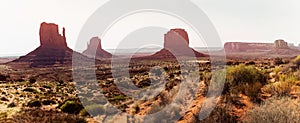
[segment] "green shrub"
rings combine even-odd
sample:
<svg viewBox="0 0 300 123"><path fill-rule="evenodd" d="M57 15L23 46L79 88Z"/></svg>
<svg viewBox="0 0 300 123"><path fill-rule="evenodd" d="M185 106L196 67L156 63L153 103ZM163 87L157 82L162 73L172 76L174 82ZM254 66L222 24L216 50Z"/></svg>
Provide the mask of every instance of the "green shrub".
<svg viewBox="0 0 300 123"><path fill-rule="evenodd" d="M12 103L9 103L7 107L10 108L16 107L17 106L15 102L10 102Z"/></svg>
<svg viewBox="0 0 300 123"><path fill-rule="evenodd" d="M276 65L280 65L285 63L283 61L282 58L277 57L276 59L275 57L274 64Z"/></svg>
<svg viewBox="0 0 300 123"><path fill-rule="evenodd" d="M30 107L41 107L42 105L40 101L41 100L33 100L29 102L28 102L27 106Z"/></svg>
<svg viewBox="0 0 300 123"><path fill-rule="evenodd" d="M297 66L298 68L300 65L300 55L298 56L294 59L294 62Z"/></svg>
<svg viewBox="0 0 300 123"><path fill-rule="evenodd" d="M29 88L26 88L22 91L34 93L38 93L38 91L36 89L28 87Z"/></svg>
<svg viewBox="0 0 300 123"><path fill-rule="evenodd" d="M248 120L244 122L254 123L295 123L300 121L299 113L300 109L300 99L294 100L287 97L274 97L276 98L271 98L267 100L262 104L253 108L246 113L246 119L248 119Z"/></svg>
<svg viewBox="0 0 300 123"><path fill-rule="evenodd" d="M43 100L42 103L43 105L47 105L56 104L56 101L52 100Z"/></svg>
<svg viewBox="0 0 300 123"><path fill-rule="evenodd" d="M31 83L32 84L36 82L36 79L32 77L30 78L29 79L29 83Z"/></svg>
<svg viewBox="0 0 300 123"><path fill-rule="evenodd" d="M260 90L267 82L267 78L264 73L256 69L256 68L252 66L239 65L237 66L230 67L227 69L226 78L226 84L229 88L228 89L230 90L224 90L229 92L231 93L236 94L242 93L250 97L252 101L258 101L258 96L260 92Z"/></svg>
<svg viewBox="0 0 300 123"><path fill-rule="evenodd" d="M232 86L237 86L241 84L252 84L256 82L261 82L259 83L265 84L267 82L267 78L266 77L262 72L258 70L255 67L251 66L240 65L233 67L229 67L227 70L227 75L226 79L228 83Z"/></svg>
<svg viewBox="0 0 300 123"><path fill-rule="evenodd" d="M73 114L79 114L80 111L84 108L79 99L75 98L70 98L72 99L68 99L61 103L58 107L59 108L64 112L66 113Z"/></svg>

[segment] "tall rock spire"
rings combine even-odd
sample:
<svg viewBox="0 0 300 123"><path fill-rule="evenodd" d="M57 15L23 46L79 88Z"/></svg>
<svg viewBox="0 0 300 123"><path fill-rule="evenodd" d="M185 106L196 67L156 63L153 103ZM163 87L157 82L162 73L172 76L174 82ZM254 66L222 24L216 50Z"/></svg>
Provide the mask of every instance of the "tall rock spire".
<svg viewBox="0 0 300 123"><path fill-rule="evenodd" d="M48 23L42 22L40 28L40 41L41 47L55 49L67 49L67 46L65 34L65 28L63 28L63 35L61 35L58 31L58 25L57 25L53 23Z"/></svg>

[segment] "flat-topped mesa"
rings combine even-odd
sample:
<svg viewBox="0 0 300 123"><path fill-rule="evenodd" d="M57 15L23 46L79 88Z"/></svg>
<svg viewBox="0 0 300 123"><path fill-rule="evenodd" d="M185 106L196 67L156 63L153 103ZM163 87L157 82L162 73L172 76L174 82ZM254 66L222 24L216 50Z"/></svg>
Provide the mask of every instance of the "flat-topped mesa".
<svg viewBox="0 0 300 123"><path fill-rule="evenodd" d="M172 29L168 32L165 34L164 41L164 48L169 49L179 49L184 47L186 47L184 48L189 47L189 39L188 34L184 29L178 29L180 28L175 29Z"/></svg>
<svg viewBox="0 0 300 123"><path fill-rule="evenodd" d="M111 58L112 56L112 54L108 52L103 49L102 50L101 39L98 37L95 37L91 38L89 43L87 45L87 49L82 53L89 57L96 58Z"/></svg>
<svg viewBox="0 0 300 123"><path fill-rule="evenodd" d="M65 33L65 29L64 27L62 32L63 34L62 36L59 32L58 25L57 25L53 23L47 23L43 22L42 24L41 22L40 30L39 35L40 33L40 41L41 47L45 48L58 49L67 49L67 46Z"/></svg>

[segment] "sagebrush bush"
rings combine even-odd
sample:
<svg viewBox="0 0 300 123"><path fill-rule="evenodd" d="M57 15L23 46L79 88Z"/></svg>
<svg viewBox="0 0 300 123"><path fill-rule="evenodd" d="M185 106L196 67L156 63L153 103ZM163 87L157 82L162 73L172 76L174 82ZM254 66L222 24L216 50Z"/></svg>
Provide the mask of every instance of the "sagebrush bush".
<svg viewBox="0 0 300 123"><path fill-rule="evenodd" d="M269 94L280 96L288 96L293 89L297 84L297 83L300 79L298 73L299 75L298 71L293 73L288 73L281 75L278 76L278 81L273 83L270 83L262 88L262 91Z"/></svg>
<svg viewBox="0 0 300 123"><path fill-rule="evenodd" d="M300 65L300 55L298 56L294 59L294 62L297 66L298 68Z"/></svg>
<svg viewBox="0 0 300 123"><path fill-rule="evenodd" d="M246 113L246 117L247 121L244 122L255 123L296 123L300 121L300 116L299 118L300 110L300 100L298 99L293 99L286 97L274 97L267 100L262 104L253 108Z"/></svg>
<svg viewBox="0 0 300 123"><path fill-rule="evenodd" d="M258 96L259 92L260 94L260 90L267 82L267 78L265 74L261 71L252 66L246 66L242 64L241 65L229 67L227 70L226 75L226 83L228 87L228 90L224 90L233 94L237 94L241 93L246 95L250 97L252 101L256 101L259 99Z"/></svg>
<svg viewBox="0 0 300 123"><path fill-rule="evenodd" d="M33 101L28 102L27 106L30 107L41 107L42 105L40 100L31 100Z"/></svg>
<svg viewBox="0 0 300 123"><path fill-rule="evenodd" d="M36 79L34 77L30 77L29 79L29 83L32 84L36 82Z"/></svg>
<svg viewBox="0 0 300 123"><path fill-rule="evenodd" d="M266 76L260 71L255 68L256 67L250 66L246 66L242 64L243 65L241 65L230 67L227 70L227 75L226 79L228 83L232 86L237 86L241 84L252 84L256 82L261 82L259 83L265 84L266 82Z"/></svg>
<svg viewBox="0 0 300 123"><path fill-rule="evenodd" d="M271 83L267 85L262 88L262 91L269 94L280 96L285 96L289 95L291 91L293 86L295 85L289 82L284 82L280 81L282 82Z"/></svg>
<svg viewBox="0 0 300 123"><path fill-rule="evenodd" d="M277 57L276 59L275 57L274 64L276 65L280 65L285 63L283 61L282 58Z"/></svg>
<svg viewBox="0 0 300 123"><path fill-rule="evenodd" d="M75 98L70 98L72 99L68 99L61 103L58 107L59 108L64 112L66 113L73 114L79 114L80 111L84 108L79 99Z"/></svg>

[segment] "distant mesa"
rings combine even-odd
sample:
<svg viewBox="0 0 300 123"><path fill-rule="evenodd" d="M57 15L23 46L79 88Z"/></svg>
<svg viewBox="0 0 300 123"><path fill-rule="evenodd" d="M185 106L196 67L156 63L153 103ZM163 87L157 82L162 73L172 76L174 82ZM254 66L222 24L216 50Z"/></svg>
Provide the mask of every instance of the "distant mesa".
<svg viewBox="0 0 300 123"><path fill-rule="evenodd" d="M184 29L180 29L176 28L178 29L172 29L164 35L164 48L158 52L150 56L151 58L158 59L170 58L183 57L204 57L208 56L208 55L198 52L193 49L189 47L189 39L188 34Z"/></svg>
<svg viewBox="0 0 300 123"><path fill-rule="evenodd" d="M276 49L288 49L289 48L288 43L281 39L277 40L276 40L274 44Z"/></svg>
<svg viewBox="0 0 300 123"><path fill-rule="evenodd" d="M85 55L92 58L111 58L112 56L112 54L108 52L103 49L102 48L101 39L98 37L93 37L92 39L91 37L89 44L87 44L87 49L82 53Z"/></svg>
<svg viewBox="0 0 300 123"><path fill-rule="evenodd" d="M237 56L235 55L240 54L244 57L248 55L259 57L269 57L273 56L275 57L290 56L300 54L300 52L297 47L296 47L291 44L289 46L288 42L285 41L281 39L277 40L273 43L254 43L236 42L229 42L225 43L224 48L225 51L227 55L232 55Z"/></svg>
<svg viewBox="0 0 300 123"><path fill-rule="evenodd" d="M272 50L274 47L274 43L254 43L238 42L226 42L224 46L225 51L226 53L237 52L235 53L242 52L264 52Z"/></svg>
<svg viewBox="0 0 300 123"><path fill-rule="evenodd" d="M261 52L270 51L278 49L289 49L288 43L285 41L281 39L280 39L278 40L277 40L273 43L255 43L237 42L229 42L225 43L224 47L226 52L257 52Z"/></svg>
<svg viewBox="0 0 300 123"><path fill-rule="evenodd" d="M27 65L29 65L29 67L37 67L50 66L59 64L66 65L70 65L72 64L72 60L73 50L68 47L67 45L65 32L65 28L63 28L62 33L61 35L59 32L58 25L57 25L53 23L47 23L43 22L40 26L40 46L36 49L28 54L24 56L22 56L19 58L7 64L12 65L20 65L23 67ZM75 55L81 55L78 53L74 52Z"/></svg>

